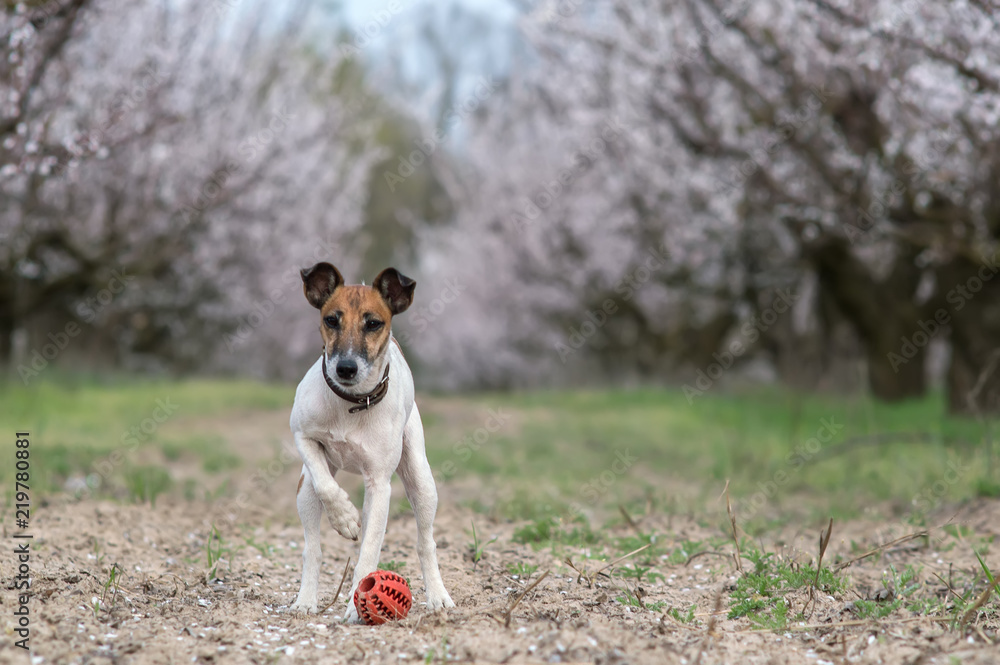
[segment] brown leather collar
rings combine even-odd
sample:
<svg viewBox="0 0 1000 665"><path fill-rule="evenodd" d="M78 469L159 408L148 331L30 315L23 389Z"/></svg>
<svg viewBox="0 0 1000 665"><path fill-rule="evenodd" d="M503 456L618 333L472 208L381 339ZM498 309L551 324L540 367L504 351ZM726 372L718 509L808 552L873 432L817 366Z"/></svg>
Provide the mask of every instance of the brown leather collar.
<svg viewBox="0 0 1000 665"><path fill-rule="evenodd" d="M345 392L332 381L327 374L325 353L321 360L322 373L329 388L339 397L358 406L350 407L349 413L354 413L366 410L378 404L385 396L389 387L389 364L387 360L384 373L381 379L372 391L359 395Z"/></svg>

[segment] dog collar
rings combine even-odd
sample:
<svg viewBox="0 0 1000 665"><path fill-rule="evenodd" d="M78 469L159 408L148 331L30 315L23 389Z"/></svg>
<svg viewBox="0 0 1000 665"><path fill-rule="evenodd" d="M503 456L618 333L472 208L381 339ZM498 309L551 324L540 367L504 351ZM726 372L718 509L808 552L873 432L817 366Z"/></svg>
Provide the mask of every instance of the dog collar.
<svg viewBox="0 0 1000 665"><path fill-rule="evenodd" d="M348 393L336 386L327 373L325 353L321 363L323 376L328 386L335 395L347 401L357 405L350 408L349 413L354 413L366 410L382 401L388 391L389 383L389 365L387 361L384 373L381 379L372 391L361 395Z"/></svg>

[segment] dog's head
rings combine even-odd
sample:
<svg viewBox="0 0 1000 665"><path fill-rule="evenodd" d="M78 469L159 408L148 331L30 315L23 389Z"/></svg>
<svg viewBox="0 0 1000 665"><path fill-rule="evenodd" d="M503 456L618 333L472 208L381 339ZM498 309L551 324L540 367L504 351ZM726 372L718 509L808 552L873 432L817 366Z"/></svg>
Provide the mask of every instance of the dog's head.
<svg viewBox="0 0 1000 665"><path fill-rule="evenodd" d="M390 342L390 329L392 317L406 310L412 302L416 282L390 267L379 273L371 286L345 284L340 272L330 263L322 262L301 271L306 300L321 312L320 330L324 341L324 359L328 376L337 383L347 389L362 383L369 377L378 360L386 351Z"/></svg>

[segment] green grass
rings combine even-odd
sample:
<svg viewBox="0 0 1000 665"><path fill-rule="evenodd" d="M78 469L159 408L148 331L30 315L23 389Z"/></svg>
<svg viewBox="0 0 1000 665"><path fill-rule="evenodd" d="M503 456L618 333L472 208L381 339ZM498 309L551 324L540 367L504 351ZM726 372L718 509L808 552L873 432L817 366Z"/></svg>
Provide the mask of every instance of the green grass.
<svg viewBox="0 0 1000 665"><path fill-rule="evenodd" d="M396 561L394 560L390 560L388 561L384 561L379 563L379 569L386 570L400 574L405 567L405 562Z"/></svg>
<svg viewBox="0 0 1000 665"><path fill-rule="evenodd" d="M60 490L68 476L98 472L95 464L119 478L130 473L126 470L152 449L161 452L168 461L176 461L189 452L196 454L208 472L216 472L234 468L241 460L218 439L183 431L179 424L202 417L252 410L288 408L294 395L294 387L253 382L197 379L179 381L81 375L63 375L52 372L26 386L15 380L0 383L0 402L3 406L0 422L0 432L29 431L31 436L31 477L34 494ZM12 484L11 465L0 464L0 483L5 489ZM141 482L126 483L134 495ZM116 450L121 457L116 460L110 457Z"/></svg>
<svg viewBox="0 0 1000 665"><path fill-rule="evenodd" d="M685 613L678 608L670 608L667 613L680 623L693 623L695 620L695 613L698 605L692 604Z"/></svg>
<svg viewBox="0 0 1000 665"><path fill-rule="evenodd" d="M178 406L177 415L187 417L211 415L222 411L238 409L272 409L289 407L294 396L294 386L267 384L250 381L194 379L186 380L148 380L121 377L103 378L88 376L67 375L48 381L37 380L26 387L16 380L0 384L6 423L31 429L36 434L46 431L64 435L69 433L97 444L110 432L121 431L149 416L159 399L168 399Z"/></svg>
<svg viewBox="0 0 1000 665"><path fill-rule="evenodd" d="M108 578L102 585L102 594L100 599L95 598L92 602L92 609L95 619L98 619L101 611L103 610L109 613L114 610L120 589L120 585L123 574L123 568L117 563L113 563L108 572Z"/></svg>
<svg viewBox="0 0 1000 665"><path fill-rule="evenodd" d="M912 566L907 566L900 572L891 564L888 572L883 575L883 586L885 592L885 600L866 599L854 601L854 612L858 618L876 620L887 617L905 605L912 611L919 614L934 614L938 607L915 598L914 594L922 587L917 580L919 571Z"/></svg>
<svg viewBox="0 0 1000 665"><path fill-rule="evenodd" d="M791 592L812 587L817 580L816 567L799 565L782 559L772 553L766 553L744 544L744 557L753 564L753 570L746 569L737 581L731 596L731 602L728 617L732 619L746 617L756 627L765 629L778 630L785 627L789 621L801 620L801 613L792 614L791 605L786 596ZM842 594L847 588L847 580L825 567L820 570L818 578L818 590L826 594Z"/></svg>
<svg viewBox="0 0 1000 665"><path fill-rule="evenodd" d="M858 600L854 602L854 611L857 617L861 619L876 620L888 617L894 612L901 607L903 603L903 599L896 599L890 602L882 602L874 600Z"/></svg>
<svg viewBox="0 0 1000 665"><path fill-rule="evenodd" d="M495 542L499 538L496 536L486 542L481 541L477 532L474 521L471 524L471 533L473 540L468 546L473 564L474 569L485 556L485 547Z"/></svg>
<svg viewBox="0 0 1000 665"><path fill-rule="evenodd" d="M222 560L227 559L231 560L232 552L231 548L227 545L215 525L213 524L210 532L206 541L205 550L207 567L205 581L210 581L217 578L219 564Z"/></svg>
<svg viewBox="0 0 1000 665"><path fill-rule="evenodd" d="M158 466L127 467L124 472L125 484L131 498L138 503L148 502L154 507L157 497L170 489L174 483L168 470Z"/></svg>
<svg viewBox="0 0 1000 665"><path fill-rule="evenodd" d="M531 565L521 562L518 562L507 565L507 570L511 575L516 576L521 579L527 579L538 569L538 565Z"/></svg>
<svg viewBox="0 0 1000 665"><path fill-rule="evenodd" d="M600 543L600 537L592 531L589 524L581 518L570 520L562 520L552 517L548 517L535 520L515 530L513 537L514 542L529 545L536 549L560 545L574 547L578 547Z"/></svg>
<svg viewBox="0 0 1000 665"><path fill-rule="evenodd" d="M947 416L941 395L896 405L878 404L864 398L809 396L771 388L738 393L711 392L689 404L680 389L538 391L529 393L477 394L422 401L429 460L440 478L471 478L489 475L503 491L485 498L477 508L496 517L532 522L519 531L518 541L542 546L548 542L587 544L589 529L573 517L626 504L635 515L651 500L659 511L678 511L719 493L727 480L741 527L754 534L774 526L773 518L792 519L804 495L813 513L849 518L874 501L891 500L910 513L924 513L944 502L1000 493L1000 461L983 446L984 431L974 420ZM206 473L225 474L241 464L240 452L184 423L240 412L290 408L294 390L291 386L229 380L149 380L49 373L26 388L17 380L0 385L0 431L31 431L33 492L59 490L71 474L87 474L125 444L122 439L153 416L159 399L177 407L176 412L136 439L137 458L152 450L169 462L196 459ZM866 436L917 432L930 439L919 442L901 439L874 445L842 445ZM487 427L491 408L504 415L505 423L474 446L477 429ZM840 426L827 442L813 440L826 422ZM128 458L112 468L117 478L144 460ZM11 487L11 464L0 464L0 485ZM678 490L666 495L661 488L669 482Z"/></svg>
<svg viewBox="0 0 1000 665"><path fill-rule="evenodd" d="M767 513L776 513L777 504L805 493L822 498L816 512L847 518L872 501L893 500L924 513L944 502L1000 493L1000 444L995 443L992 462L984 444L984 428L973 420L948 416L940 394L900 404L880 404L861 397L806 396L772 388L737 394L719 392L705 395L689 405L681 391L666 389L540 392L467 397L468 411L483 418L449 424L445 418L428 430L428 452L433 469L450 462L454 475L503 477L511 495L499 497L498 517L533 520L566 513L569 506L602 507L657 494L658 480L665 476L689 482L700 499L718 495L727 479L742 525L753 533L767 527ZM467 438L486 422L487 408L511 414L509 421L472 452ZM863 437L907 434L875 445L866 444ZM914 432L925 440L913 441Z"/></svg>
<svg viewBox="0 0 1000 665"><path fill-rule="evenodd" d="M976 553L983 575L961 571L955 572L954 586L948 582L949 594L936 593L932 590L939 585L929 579L930 587L920 580L921 568L908 565L899 570L891 564L883 576L880 598L857 600L851 603L854 615L859 619L878 620L891 617L898 611L904 610L918 616L947 618L952 629L961 627L966 618L974 620L978 614L995 615L1000 604L995 596L990 595L984 602L982 596L990 585L1000 596L1000 586L986 562ZM944 582L943 578L937 576L937 582Z"/></svg>
<svg viewBox="0 0 1000 665"><path fill-rule="evenodd" d="M243 537L246 546L252 547L260 553L260 555L266 558L271 558L275 552L275 547L268 542L257 542L253 534ZM392 570L394 569L390 568L388 569Z"/></svg>
<svg viewBox="0 0 1000 665"><path fill-rule="evenodd" d="M667 606L666 601L643 601L639 595L627 587L624 587L622 596L616 596L615 600L619 603L626 606L650 610L657 612L663 611Z"/></svg>
<svg viewBox="0 0 1000 665"><path fill-rule="evenodd" d="M656 581L665 579L664 575L648 567L636 564L632 566L623 566L616 569L615 573L622 578L633 579L638 583L645 582L655 583Z"/></svg>

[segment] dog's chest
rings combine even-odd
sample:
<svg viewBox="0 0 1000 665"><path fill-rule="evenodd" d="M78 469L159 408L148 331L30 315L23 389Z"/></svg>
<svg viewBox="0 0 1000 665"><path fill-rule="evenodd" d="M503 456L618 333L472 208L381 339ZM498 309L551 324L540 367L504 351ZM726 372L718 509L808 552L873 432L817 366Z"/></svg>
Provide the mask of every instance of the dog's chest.
<svg viewBox="0 0 1000 665"><path fill-rule="evenodd" d="M346 435L342 432L332 431L321 439L328 459L335 468L352 473L362 474L365 467L369 465L369 454L365 449L362 442Z"/></svg>

